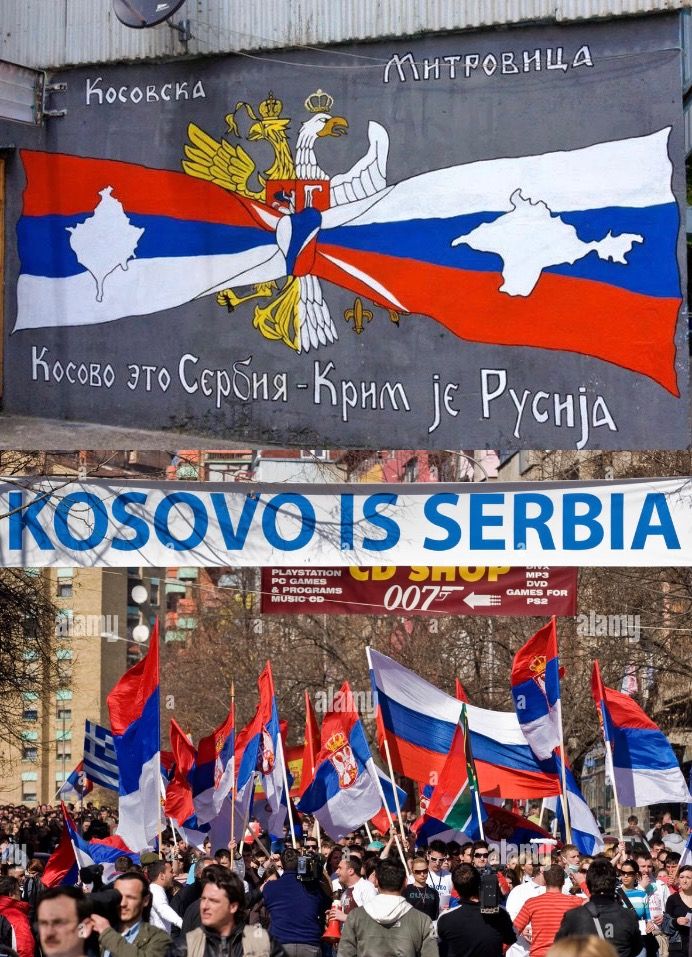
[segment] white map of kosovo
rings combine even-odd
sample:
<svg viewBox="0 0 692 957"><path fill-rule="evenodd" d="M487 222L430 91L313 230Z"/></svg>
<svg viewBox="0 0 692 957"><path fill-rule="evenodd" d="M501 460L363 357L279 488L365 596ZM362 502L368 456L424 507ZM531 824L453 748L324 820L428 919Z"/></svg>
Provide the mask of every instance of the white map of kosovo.
<svg viewBox="0 0 692 957"><path fill-rule="evenodd" d="M629 233L613 236L610 231L601 241L585 242L580 240L574 227L553 216L546 203L522 197L521 189L516 189L509 199L513 209L492 222L482 224L467 234L455 238L450 245L457 246L463 243L478 251L496 253L503 258L503 283L499 290L513 296L527 296L531 294L545 268L556 265L574 263L594 250L601 259L627 264L626 255L631 251L633 244L644 242L642 235Z"/></svg>
<svg viewBox="0 0 692 957"><path fill-rule="evenodd" d="M133 226L124 211L122 204L112 196L113 187L109 186L100 191L101 200L96 207L92 216L74 227L65 227L70 234L69 242L79 261L92 275L96 283L96 301L102 303L105 279L118 267L127 270L129 260L135 256L135 251L144 229Z"/></svg>

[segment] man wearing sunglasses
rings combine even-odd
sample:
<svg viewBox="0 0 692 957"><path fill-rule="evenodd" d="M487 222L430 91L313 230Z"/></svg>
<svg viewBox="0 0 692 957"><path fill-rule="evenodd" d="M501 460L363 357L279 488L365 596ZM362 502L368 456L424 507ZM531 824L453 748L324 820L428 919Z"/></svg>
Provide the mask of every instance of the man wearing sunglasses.
<svg viewBox="0 0 692 957"><path fill-rule="evenodd" d="M407 885L402 896L416 909L430 917L434 922L437 918L439 913L440 898L438 891L427 883L429 872L428 862L422 857L415 857L412 864L413 884Z"/></svg>
<svg viewBox="0 0 692 957"><path fill-rule="evenodd" d="M446 847L445 843L439 840L434 840L429 844L427 858L429 869L426 882L429 886L436 890L441 900L441 906L447 908L452 891L452 879L451 874L446 865L448 860Z"/></svg>

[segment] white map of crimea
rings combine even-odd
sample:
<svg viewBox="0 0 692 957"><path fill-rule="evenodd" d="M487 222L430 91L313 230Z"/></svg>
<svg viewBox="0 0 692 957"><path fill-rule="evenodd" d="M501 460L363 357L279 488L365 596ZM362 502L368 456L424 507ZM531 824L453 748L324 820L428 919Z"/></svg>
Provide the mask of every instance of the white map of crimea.
<svg viewBox="0 0 692 957"><path fill-rule="evenodd" d="M611 231L601 241L585 242L580 240L574 227L553 216L548 206L542 201L533 202L516 189L509 199L513 209L492 222L482 224L467 234L452 240L451 246L465 244L478 251L495 253L501 256L503 263L501 291L513 296L529 296L534 289L544 269L554 265L572 264L594 250L600 258L627 265L626 255L631 251L633 245L644 241L642 235L629 233L613 236Z"/></svg>
<svg viewBox="0 0 692 957"><path fill-rule="evenodd" d="M79 261L92 275L96 283L96 301L102 303L105 279L119 266L124 270L128 270L128 261L135 256L136 247L145 229L133 226L125 213L122 205L112 194L113 188L108 186L98 192L102 199L97 205L92 216L73 227L65 227L70 234L69 242Z"/></svg>

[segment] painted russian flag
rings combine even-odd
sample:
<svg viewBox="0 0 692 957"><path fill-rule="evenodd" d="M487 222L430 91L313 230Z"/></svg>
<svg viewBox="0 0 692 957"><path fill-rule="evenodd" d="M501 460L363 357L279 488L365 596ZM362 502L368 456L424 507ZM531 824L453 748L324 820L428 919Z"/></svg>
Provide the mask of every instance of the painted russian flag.
<svg viewBox="0 0 692 957"><path fill-rule="evenodd" d="M124 674L107 697L111 728L117 757L119 774L119 817L118 834L128 846L140 850L149 846L159 831L161 818L160 726L159 655L158 620L152 629L147 655Z"/></svg>
<svg viewBox="0 0 692 957"><path fill-rule="evenodd" d="M214 819L220 811L223 801L232 790L234 785L235 710L233 702L226 718L211 734L200 740L197 750L195 765L190 774L195 812L199 824L204 824Z"/></svg>
<svg viewBox="0 0 692 957"><path fill-rule="evenodd" d="M598 661L594 661L592 675L592 695L600 716L604 737L612 752L614 780L618 801L624 806L645 806L658 803L671 802L689 803L692 799L675 754L666 736L631 697L603 685Z"/></svg>
<svg viewBox="0 0 692 957"><path fill-rule="evenodd" d="M518 650L513 660L511 675L511 688L516 714L526 738L536 756L541 759L549 759L555 749L561 746L560 724L559 720L560 680L555 617L542 628Z"/></svg>
<svg viewBox="0 0 692 957"><path fill-rule="evenodd" d="M323 746L317 757L314 779L297 804L299 812L313 814L330 837L337 840L375 816L383 806L382 795L377 769L372 758L348 683L343 683L338 700L351 703L351 707L337 711L331 710L325 716L322 727Z"/></svg>
<svg viewBox="0 0 692 957"><path fill-rule="evenodd" d="M461 338L478 342L569 351L592 356L649 376L677 396L674 334L682 301L677 251L680 216L671 187L672 165L668 155L669 127L646 136L601 143L579 149L528 156L486 160L417 175L358 202L325 211L313 273L400 312L432 316Z"/></svg>
<svg viewBox="0 0 692 957"><path fill-rule="evenodd" d="M18 233L20 262L16 329L97 323L169 309L225 287L278 279L297 269L293 238L317 237L310 273L401 313L428 315L464 340L569 351L601 359L652 378L677 396L674 337L682 298L677 255L679 212L671 189L672 165L668 156L669 127L648 135L533 156L493 159L422 173L370 196L323 211L306 210L289 216L184 174L111 161L21 150L27 181ZM316 220L310 227L304 221L307 212Z"/></svg>
<svg viewBox="0 0 692 957"><path fill-rule="evenodd" d="M441 775L460 718L462 702L448 695L408 669L374 649L368 649L371 682L377 710L378 738L382 749L385 733L389 744L394 770L417 781L429 781L432 774ZM559 793L560 783L553 764L544 765L535 757L514 714L487 710L467 705L471 744L480 790L483 795L524 798L541 797Z"/></svg>

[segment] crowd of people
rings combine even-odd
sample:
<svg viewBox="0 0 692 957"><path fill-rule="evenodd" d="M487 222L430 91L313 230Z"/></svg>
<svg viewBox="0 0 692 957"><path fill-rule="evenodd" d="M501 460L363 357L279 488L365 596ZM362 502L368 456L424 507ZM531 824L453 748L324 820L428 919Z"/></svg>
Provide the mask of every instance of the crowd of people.
<svg viewBox="0 0 692 957"><path fill-rule="evenodd" d="M631 817L623 841L609 840L603 852L587 858L573 844L536 844L534 851L498 860L497 850L483 840L462 844L435 840L418 849L409 830L382 835L365 828L335 842L318 833L310 820L304 820L301 838L272 841L260 834L240 846L192 848L173 830L164 831L159 852L141 852L136 865L125 853L114 862L111 874L100 865L81 868L79 885L45 887L41 879L47 858L59 840L61 828L58 810L44 804L33 811L20 807L0 807L0 954L27 957L147 957L504 957L690 957L690 922L692 915L692 866L680 864L685 843L674 821L661 818L645 833ZM107 837L118 825L113 811L88 806L74 815L86 840Z"/></svg>

